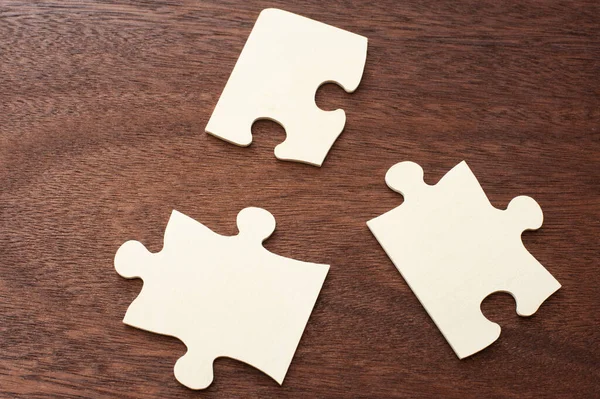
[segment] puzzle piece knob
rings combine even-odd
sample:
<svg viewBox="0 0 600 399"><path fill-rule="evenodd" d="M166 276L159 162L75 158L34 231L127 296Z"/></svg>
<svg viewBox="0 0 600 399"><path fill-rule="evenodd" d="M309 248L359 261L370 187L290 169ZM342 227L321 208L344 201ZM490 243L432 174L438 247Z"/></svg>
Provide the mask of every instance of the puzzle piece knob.
<svg viewBox="0 0 600 399"><path fill-rule="evenodd" d="M274 216L269 212L261 208L253 207L249 207L239 211L237 218L237 224L240 235L254 240L258 240L261 243L271 235L275 231L276 223Z"/></svg>
<svg viewBox="0 0 600 399"><path fill-rule="evenodd" d="M279 159L301 162L316 166L321 166L330 149L343 130L346 122L346 116L344 111L340 109L333 111L324 111L314 106L314 104L309 104L298 111L298 116L289 117L284 125L286 125L286 140L275 147L275 156Z"/></svg>
<svg viewBox="0 0 600 399"><path fill-rule="evenodd" d="M131 240L124 243L117 251L114 262L116 271L124 278L136 278L141 277L144 270L148 263L150 253L143 244L138 241Z"/></svg>
<svg viewBox="0 0 600 399"><path fill-rule="evenodd" d="M541 208L537 202L533 198L526 196L519 196L512 199L507 208L507 212L512 218L517 226L522 230L537 230L543 225L543 213Z"/></svg>
<svg viewBox="0 0 600 399"><path fill-rule="evenodd" d="M214 378L213 369L213 360L209 360L192 351L189 351L177 361L174 367L174 373L177 380L184 385L191 389L205 389L212 383Z"/></svg>
<svg viewBox="0 0 600 399"><path fill-rule="evenodd" d="M401 162L391 167L387 172L385 178L386 184L393 190L403 195L403 196L415 194L417 192L422 190L426 185L423 180L424 172L420 165L416 163L408 161Z"/></svg>

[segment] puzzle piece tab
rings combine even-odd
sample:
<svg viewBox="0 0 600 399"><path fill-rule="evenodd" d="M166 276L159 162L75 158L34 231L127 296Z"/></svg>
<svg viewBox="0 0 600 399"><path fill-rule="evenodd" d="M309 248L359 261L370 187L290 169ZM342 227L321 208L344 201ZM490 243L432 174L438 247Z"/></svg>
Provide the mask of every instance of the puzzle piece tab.
<svg viewBox="0 0 600 399"><path fill-rule="evenodd" d="M179 382L192 389L203 389L209 386L213 379L212 365L215 358L223 356L232 358L254 366L282 384L288 368L328 271L328 265L301 262L271 253L262 246L262 242L270 236L275 228L275 219L268 211L258 208L246 208L237 215L239 234L235 236L222 236L177 211L173 211L165 232L164 247L160 252L152 254L138 241L128 241L120 247L115 256L115 269L124 278L141 278L145 281L141 292L128 308L124 320L125 324L152 332L176 337L185 343L188 352L176 362L174 373Z"/></svg>
<svg viewBox="0 0 600 399"><path fill-rule="evenodd" d="M435 186L429 186L423 180L423 169L413 162L402 162L389 169L385 179L388 186L404 196L404 204L366 223L460 359L467 357L487 347L499 337L501 327L485 318L480 309L481 303L489 294L500 291L509 292L516 299L518 315L531 316L549 296L560 288L560 284L525 248L521 240L523 230L535 230L542 226L543 216L540 206L531 198L525 196L515 197L504 211L494 208L466 163L462 162L445 175Z"/></svg>
<svg viewBox="0 0 600 399"><path fill-rule="evenodd" d="M321 166L329 150L344 128L346 116L342 109L329 112L317 108L315 101L315 93L319 86L328 82L338 83L348 92L355 91L361 79L366 61L367 38L294 14L276 9L265 9L260 14L206 127L206 132L238 146L249 146L252 140L251 127L257 119L269 119L280 123L286 131L286 140L275 148L275 156L280 159L300 162Z"/></svg>

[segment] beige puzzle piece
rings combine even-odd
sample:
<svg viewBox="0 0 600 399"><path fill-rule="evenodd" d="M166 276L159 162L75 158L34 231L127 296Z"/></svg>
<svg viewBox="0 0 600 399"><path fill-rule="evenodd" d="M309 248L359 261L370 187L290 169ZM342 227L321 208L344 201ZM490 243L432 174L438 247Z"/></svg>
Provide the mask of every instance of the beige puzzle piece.
<svg viewBox="0 0 600 399"><path fill-rule="evenodd" d="M265 9L260 14L206 127L206 132L238 146L249 146L252 140L251 127L257 119L270 119L282 125L286 132L286 140L275 148L275 156L282 160L296 161L321 166L329 150L344 128L346 117L342 109L330 112L319 109L315 102L315 93L318 87L325 83L332 82L339 84L348 92L355 91L361 80L366 60L367 38L347 31L278 9Z"/></svg>
<svg viewBox="0 0 600 399"><path fill-rule="evenodd" d="M501 291L510 293L516 299L518 315L531 316L549 296L560 288L560 284L526 249L521 240L523 230L535 230L542 226L543 216L540 206L531 198L525 196L515 197L504 211L492 206L475 177L464 161L448 172L434 187L424 183L422 167L412 162L402 162L389 169L385 179L388 186L403 195L405 200L400 206L366 223L460 359L467 357L487 347L499 337L501 327L485 318L480 309L482 300L492 293Z"/></svg>
<svg viewBox="0 0 600 399"><path fill-rule="evenodd" d="M165 231L164 247L159 253L150 253L139 241L128 241L120 247L115 256L115 266L118 273L125 278L143 278L143 288L126 312L124 323L147 331L179 338L187 346L187 353L178 360L174 370L177 380L191 389L205 389L213 380L213 360L222 356L233 358L254 366L282 384L287 371L328 271L328 265L301 262L271 253L262 246L262 242L272 234L275 228L275 219L268 211L258 208L246 208L237 215L239 234L235 236L223 236L215 233L200 223L174 210Z"/></svg>

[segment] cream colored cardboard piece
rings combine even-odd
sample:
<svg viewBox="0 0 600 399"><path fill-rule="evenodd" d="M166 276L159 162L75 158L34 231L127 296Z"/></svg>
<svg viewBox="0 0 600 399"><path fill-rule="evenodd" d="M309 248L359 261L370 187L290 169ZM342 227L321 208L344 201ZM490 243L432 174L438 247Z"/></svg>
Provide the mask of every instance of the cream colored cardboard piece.
<svg viewBox="0 0 600 399"><path fill-rule="evenodd" d="M369 228L436 324L459 358L470 356L493 343L500 336L500 326L486 319L480 308L481 303L489 294L500 291L511 293L517 304L516 311L521 316L531 316L549 296L560 288L560 284L525 248L521 240L523 230L535 230L541 227L543 220L541 208L532 198L525 196L515 197L504 211L492 206L467 164L463 161L451 170L434 187L423 182L423 169L413 162L402 162L390 168L385 177L387 185L404 196L404 204L367 222Z"/></svg>
<svg viewBox="0 0 600 399"><path fill-rule="evenodd" d="M174 372L178 381L192 389L205 389L213 380L213 360L218 357L230 357L254 366L282 384L288 368L328 271L328 265L301 262L271 253L262 246L262 242L271 235L275 228L275 219L268 211L258 208L246 208L239 213L237 219L239 234L235 236L221 236L194 220L174 210L165 231L164 246L160 253L151 253L138 241L128 241L121 246L115 255L115 266L118 273L125 278L142 278L144 282L141 292L128 308L124 320L125 324L152 332L179 338L187 346L187 353L176 362Z"/></svg>
<svg viewBox="0 0 600 399"><path fill-rule="evenodd" d="M344 111L340 109L330 112L319 109L315 102L315 92L323 83L336 82L350 93L356 90L363 74L367 50L367 38L338 28L278 9L265 9L260 14L206 127L206 132L238 146L249 146L252 140L251 127L257 119L268 119L280 123L286 131L286 140L275 148L275 156L282 160L295 161L321 166L329 150L344 128L346 117Z"/></svg>

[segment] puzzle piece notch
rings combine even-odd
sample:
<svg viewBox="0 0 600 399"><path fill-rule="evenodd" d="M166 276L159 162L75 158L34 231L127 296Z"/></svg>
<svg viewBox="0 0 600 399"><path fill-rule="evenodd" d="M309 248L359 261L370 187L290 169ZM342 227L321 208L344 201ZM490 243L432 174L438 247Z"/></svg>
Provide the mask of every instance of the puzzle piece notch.
<svg viewBox="0 0 600 399"><path fill-rule="evenodd" d="M560 285L524 247L520 237L523 230L540 228L543 220L541 208L532 198L523 196L514 198L506 210L495 209L489 202L477 180L464 161L449 171L434 187L423 182L423 169L413 162L403 162L393 166L386 174L386 182L391 189L402 194L406 198L402 205L368 222L369 227L454 350L460 359L487 347L500 335L500 326L488 320L481 312L481 302L491 293L501 291L510 293L517 301L517 314L524 316L531 315Z"/></svg>
<svg viewBox="0 0 600 399"><path fill-rule="evenodd" d="M261 370L281 384L286 373L327 273L329 266L297 261L271 253L262 246L262 242L271 235L275 228L275 220L269 212L259 208L246 208L239 213L237 219L239 234L231 237L218 235L202 224L174 210L165 231L165 245L160 252L152 254L139 242L129 241L121 246L115 257L115 266L118 273L127 278L141 277L144 281L142 291L129 307L123 323L145 330L179 338L189 350L174 365L175 378L190 389L205 389L213 380L212 364L215 358L225 356L247 363Z"/></svg>
<svg viewBox="0 0 600 399"><path fill-rule="evenodd" d="M336 83L349 93L354 92L360 83L366 62L367 38L311 19L277 9L266 9L261 12L206 127L206 132L233 144L241 146L249 146L252 140L251 126L258 119L272 120L283 126L286 132L286 140L274 148L277 159L301 162L320 167L331 147L344 128L346 118L344 110L322 111L315 103L315 92L323 83Z"/></svg>

